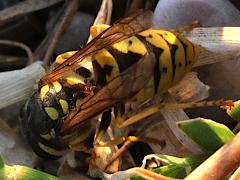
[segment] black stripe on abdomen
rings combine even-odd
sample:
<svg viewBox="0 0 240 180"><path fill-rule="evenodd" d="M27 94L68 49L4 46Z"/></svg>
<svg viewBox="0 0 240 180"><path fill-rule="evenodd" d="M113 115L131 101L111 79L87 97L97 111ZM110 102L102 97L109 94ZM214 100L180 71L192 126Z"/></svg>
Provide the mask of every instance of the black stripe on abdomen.
<svg viewBox="0 0 240 180"><path fill-rule="evenodd" d="M146 38L140 35L136 35L137 38L141 40L141 42L143 42L148 48L146 49L149 49L153 51L155 58L155 62L153 75L154 79L154 92L156 93L158 92L158 88L160 83L161 76L160 65L159 67L160 63L160 57L164 50L161 48L155 46L146 40ZM150 33L148 38L152 38L152 36Z"/></svg>
<svg viewBox="0 0 240 180"><path fill-rule="evenodd" d="M139 61L142 57L142 55L140 54L135 53L128 51L128 53L123 53L119 51L118 50L111 47L110 47L106 49L108 50L108 52L113 56L117 63L119 68L119 71L122 72L124 71L131 66Z"/></svg>
<svg viewBox="0 0 240 180"><path fill-rule="evenodd" d="M178 46L174 44L170 44L166 41L169 46L171 56L172 68L172 82L174 80L176 72L176 62L175 64L176 58L175 59L176 56L176 52L178 48Z"/></svg>
<svg viewBox="0 0 240 180"><path fill-rule="evenodd" d="M188 64L187 53L187 49L188 47L179 37L178 39L181 43L183 47L184 51L185 61L185 68Z"/></svg>
<svg viewBox="0 0 240 180"><path fill-rule="evenodd" d="M161 48L157 48L159 47L152 46L153 51L155 56L156 62L154 68L154 89L155 95L158 91L158 89L160 82L161 76L160 65L159 67L160 63L160 57L164 50Z"/></svg>

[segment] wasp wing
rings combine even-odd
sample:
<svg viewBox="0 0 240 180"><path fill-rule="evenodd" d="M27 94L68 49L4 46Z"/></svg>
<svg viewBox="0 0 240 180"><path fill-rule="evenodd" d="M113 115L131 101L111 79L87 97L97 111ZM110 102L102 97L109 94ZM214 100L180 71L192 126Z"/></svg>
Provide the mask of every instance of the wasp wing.
<svg viewBox="0 0 240 180"><path fill-rule="evenodd" d="M43 82L53 81L58 79L70 71L72 71L78 68L83 62L84 64L83 58L90 55L94 54L96 51L100 50L125 39L148 28L150 28L152 20L152 12L148 10L142 10L132 15L122 19L113 24L112 26L105 30L101 33L95 38L74 54L57 67L51 72L45 75L42 79Z"/></svg>
<svg viewBox="0 0 240 180"><path fill-rule="evenodd" d="M62 128L64 133L72 130L75 128L83 121L93 117L107 109L114 106L118 102L126 100L133 96L137 93L146 85L153 73L154 69L155 61L155 57L152 52L147 52L137 63L129 67L129 68L113 79L106 85L95 94L83 103L73 111L63 120L63 124Z"/></svg>

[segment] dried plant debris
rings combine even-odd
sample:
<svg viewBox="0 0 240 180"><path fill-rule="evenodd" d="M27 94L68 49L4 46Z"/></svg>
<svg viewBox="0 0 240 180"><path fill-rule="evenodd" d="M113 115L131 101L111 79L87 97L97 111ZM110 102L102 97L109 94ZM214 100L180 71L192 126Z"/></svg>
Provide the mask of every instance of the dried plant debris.
<svg viewBox="0 0 240 180"><path fill-rule="evenodd" d="M0 90L0 108L4 108L10 105L27 99L31 94L33 90L33 86L37 79L38 80L45 72L41 62L35 62L35 63L20 70L5 72L0 73L0 83L1 81Z"/></svg>
<svg viewBox="0 0 240 180"><path fill-rule="evenodd" d="M209 92L208 92L210 88L209 86L204 84L198 79L197 74L198 73L192 72L190 73L189 73L177 84L169 90L169 91L177 102L194 102L206 99L209 95Z"/></svg>

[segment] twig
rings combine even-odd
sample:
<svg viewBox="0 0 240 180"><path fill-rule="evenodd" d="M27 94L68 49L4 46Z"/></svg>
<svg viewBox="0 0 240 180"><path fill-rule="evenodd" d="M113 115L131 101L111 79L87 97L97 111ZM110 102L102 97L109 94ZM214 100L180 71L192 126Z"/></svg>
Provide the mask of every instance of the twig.
<svg viewBox="0 0 240 180"><path fill-rule="evenodd" d="M240 131L230 142L226 144L218 150L209 158L204 162L197 168L188 176L184 179L187 180L192 180L192 179L196 180L205 179L203 180L218 179L222 179L227 175L233 171L240 166Z"/></svg>
<svg viewBox="0 0 240 180"><path fill-rule="evenodd" d="M13 46L19 47L25 50L27 54L28 58L28 60L27 64L31 64L33 61L33 54L30 48L26 45L22 43L14 41L6 40L0 40L0 44L8 45Z"/></svg>
<svg viewBox="0 0 240 180"><path fill-rule="evenodd" d="M15 5L0 11L0 23L2 23L6 21L15 17L19 16L32 12L46 8L62 1L64 0L48 0L50 1L42 0L25 0L27 1L20 2Z"/></svg>
<svg viewBox="0 0 240 180"><path fill-rule="evenodd" d="M238 168L229 179L230 180L239 180L240 178L240 165Z"/></svg>
<svg viewBox="0 0 240 180"><path fill-rule="evenodd" d="M49 24L51 31L50 29L45 37L35 50L34 53L34 59L37 60L43 59L46 52L50 43L51 43L52 39L54 34L52 30L56 23L57 23L58 19L60 19L63 13L65 8L63 7L61 7L55 14L55 16L50 19L50 24L49 22L50 26Z"/></svg>
<svg viewBox="0 0 240 180"><path fill-rule="evenodd" d="M0 71L7 71L17 69L19 69L27 65L27 62L30 60L26 57L22 57L12 56L4 55L0 55Z"/></svg>
<svg viewBox="0 0 240 180"><path fill-rule="evenodd" d="M67 28L71 21L77 11L79 4L79 0L73 0L71 1L67 1L67 7L60 20L55 27L52 32L53 33L52 38L51 44L50 44L48 48L45 56L43 62L44 60L44 66L48 66L50 64L50 60L53 53L56 48L58 43L59 43L60 38L65 29Z"/></svg>

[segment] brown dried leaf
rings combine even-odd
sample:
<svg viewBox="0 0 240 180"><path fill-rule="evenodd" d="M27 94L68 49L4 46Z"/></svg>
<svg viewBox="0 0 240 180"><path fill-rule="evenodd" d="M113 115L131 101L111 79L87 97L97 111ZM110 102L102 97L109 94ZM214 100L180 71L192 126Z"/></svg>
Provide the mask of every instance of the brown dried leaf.
<svg viewBox="0 0 240 180"><path fill-rule="evenodd" d="M174 98L177 102L194 102L206 99L209 95L209 91L210 87L206 85L199 80L197 76L197 73L193 72L190 72L177 84L169 90L170 93Z"/></svg>

